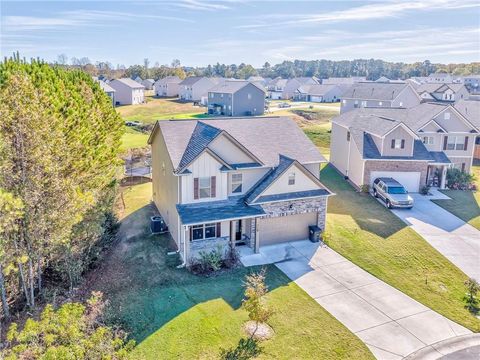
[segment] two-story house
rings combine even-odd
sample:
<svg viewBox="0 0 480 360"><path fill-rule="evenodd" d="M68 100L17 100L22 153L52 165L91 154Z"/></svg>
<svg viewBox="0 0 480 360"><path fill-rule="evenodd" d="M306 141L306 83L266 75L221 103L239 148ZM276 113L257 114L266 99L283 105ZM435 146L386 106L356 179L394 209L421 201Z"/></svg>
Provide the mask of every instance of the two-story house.
<svg viewBox="0 0 480 360"><path fill-rule="evenodd" d="M264 113L265 105L265 92L262 87L254 83L247 81L227 81L223 83L215 86L208 91L208 114L228 116L250 116L261 115Z"/></svg>
<svg viewBox="0 0 480 360"><path fill-rule="evenodd" d="M140 104L144 102L144 93L145 87L141 84L129 78L121 78L119 79L115 79L110 82L109 86L115 90L115 100L116 104L121 105L133 105Z"/></svg>
<svg viewBox="0 0 480 360"><path fill-rule="evenodd" d="M406 83L387 83L365 82L357 83L346 89L342 96L340 114L358 108L374 107L385 108L390 108L394 107L403 108L409 108L420 104L421 100L418 94L410 84Z"/></svg>
<svg viewBox="0 0 480 360"><path fill-rule="evenodd" d="M423 101L431 102L432 101L455 102L464 99L468 99L469 93L466 87L462 84L455 83L445 84L425 83L415 88L417 92Z"/></svg>
<svg viewBox="0 0 480 360"><path fill-rule="evenodd" d="M363 82L367 82L366 77L357 77L353 76L355 77L332 77L324 79L322 79L321 83L325 85L352 85L356 83Z"/></svg>
<svg viewBox="0 0 480 360"><path fill-rule="evenodd" d="M201 251L213 249L220 245L225 249L229 246L245 246L257 253L261 246L289 241L308 239L309 225L318 225L323 231L325 223L327 199L331 194L320 182L320 164L326 161L314 145L292 119L285 117L259 117L255 118L227 118L219 119L160 121L156 123L149 139L152 150L152 171L153 201L164 219L183 259L187 263Z"/></svg>
<svg viewBox="0 0 480 360"><path fill-rule="evenodd" d="M98 83L103 91L111 98L112 104L114 107L115 105L115 89L114 89L108 84L104 81L99 79L100 78L93 77L94 81L98 82Z"/></svg>
<svg viewBox="0 0 480 360"><path fill-rule="evenodd" d="M341 173L359 187L363 185L371 185L376 177L392 177L401 183L411 192L418 192L423 185L445 187L447 169L453 166L470 173L475 139L478 134L478 129L452 105L437 103L425 103L409 109L397 108L367 108L357 109L344 113L332 120L331 151L330 161Z"/></svg>
<svg viewBox="0 0 480 360"><path fill-rule="evenodd" d="M268 83L267 88L267 97L273 100L278 100L282 99L284 89L286 84L288 80L286 79L280 78L276 78L274 79Z"/></svg>
<svg viewBox="0 0 480 360"><path fill-rule="evenodd" d="M179 83L179 97L181 100L198 102L202 102L206 101L209 90L216 85L222 82L220 79L203 77L197 76L188 77Z"/></svg>
<svg viewBox="0 0 480 360"><path fill-rule="evenodd" d="M154 88L155 80L151 78L143 80L142 80L141 84L144 85L146 91L147 90L153 90Z"/></svg>
<svg viewBox="0 0 480 360"><path fill-rule="evenodd" d="M461 100L455 103L455 108L477 128L478 132L477 136L475 140L475 145L473 157L476 159L480 160L480 101L468 100Z"/></svg>
<svg viewBox="0 0 480 360"><path fill-rule="evenodd" d="M156 96L165 97L175 97L179 95L179 89L180 85L179 84L183 81L177 76L168 76L155 81L154 88Z"/></svg>

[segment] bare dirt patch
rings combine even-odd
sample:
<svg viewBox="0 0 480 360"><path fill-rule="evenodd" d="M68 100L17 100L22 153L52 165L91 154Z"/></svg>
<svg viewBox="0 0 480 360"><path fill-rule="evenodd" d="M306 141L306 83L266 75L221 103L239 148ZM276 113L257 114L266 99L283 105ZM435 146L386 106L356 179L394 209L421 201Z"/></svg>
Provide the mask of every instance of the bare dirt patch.
<svg viewBox="0 0 480 360"><path fill-rule="evenodd" d="M268 324L264 323L258 323L254 321L249 321L245 323L244 328L245 333L250 337L252 337L256 340L262 341L267 340L273 337L274 333L274 331Z"/></svg>

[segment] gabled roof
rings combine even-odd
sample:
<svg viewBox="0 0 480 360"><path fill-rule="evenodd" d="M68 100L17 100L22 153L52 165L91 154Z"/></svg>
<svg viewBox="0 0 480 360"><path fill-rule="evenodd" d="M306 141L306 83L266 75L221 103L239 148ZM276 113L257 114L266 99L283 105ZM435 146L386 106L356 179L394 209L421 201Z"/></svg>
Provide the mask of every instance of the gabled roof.
<svg viewBox="0 0 480 360"><path fill-rule="evenodd" d="M381 159L396 160L394 159L403 160L417 160L434 161L434 159L430 152L425 147L421 140L414 140L413 155L411 156L389 156L381 155L380 152L370 134L364 132L363 147L363 151L362 155L364 159Z"/></svg>
<svg viewBox="0 0 480 360"><path fill-rule="evenodd" d="M143 85L129 78L119 78L121 79L116 79L109 83L114 85L116 81L117 81L133 89L141 89L145 88Z"/></svg>
<svg viewBox="0 0 480 360"><path fill-rule="evenodd" d="M186 78L178 84L183 85L190 86L196 83L206 77L196 76L191 76Z"/></svg>
<svg viewBox="0 0 480 360"><path fill-rule="evenodd" d="M111 92L115 92L116 90L111 87L110 85L103 81L98 79L95 79L96 82L98 82L103 91L107 92L107 93Z"/></svg>
<svg viewBox="0 0 480 360"><path fill-rule="evenodd" d="M329 85L315 84L313 85L303 85L298 88L297 91L308 94L308 95L319 96L323 96L333 89L339 86L337 85Z"/></svg>
<svg viewBox="0 0 480 360"><path fill-rule="evenodd" d="M210 91L208 92L223 93L227 93L231 94L235 93L246 86L251 85L258 89L262 91L265 91L261 87L254 83L247 81L241 81L237 80L239 81L226 81L223 83L217 85L208 90Z"/></svg>
<svg viewBox="0 0 480 360"><path fill-rule="evenodd" d="M386 83L364 82L354 84L348 89L343 93L343 98L356 99L388 101L394 100L406 88L411 86L405 83Z"/></svg>
<svg viewBox="0 0 480 360"><path fill-rule="evenodd" d="M175 83L180 83L182 80L177 76L169 76L162 78L158 80L157 80L155 84L160 85L160 84Z"/></svg>
<svg viewBox="0 0 480 360"><path fill-rule="evenodd" d="M459 100L454 106L464 117L468 119L471 124L473 124L480 132L480 101L470 100Z"/></svg>
<svg viewBox="0 0 480 360"><path fill-rule="evenodd" d="M301 164L312 163L318 163L326 161L315 146L293 120L287 117L264 117L232 118L222 118L195 120L184 120L158 121L153 129L148 142L151 143L156 133L160 130L165 142L170 159L174 168L178 168L190 142L193 133L199 122L203 124L217 129L200 131L195 136L201 135L199 142L203 144L214 139L223 130L260 161L266 167L277 166L279 153L297 159Z"/></svg>

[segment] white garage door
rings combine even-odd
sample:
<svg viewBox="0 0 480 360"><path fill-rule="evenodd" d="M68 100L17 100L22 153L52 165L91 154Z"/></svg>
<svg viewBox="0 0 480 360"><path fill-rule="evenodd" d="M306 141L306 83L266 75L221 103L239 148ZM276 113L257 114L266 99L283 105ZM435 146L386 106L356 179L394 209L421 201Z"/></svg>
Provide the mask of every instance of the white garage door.
<svg viewBox="0 0 480 360"><path fill-rule="evenodd" d="M311 213L294 215L263 219L259 219L259 228L260 246L268 245L290 241L304 240L308 238L309 232L308 225L317 225L317 212Z"/></svg>
<svg viewBox="0 0 480 360"><path fill-rule="evenodd" d="M372 185L375 179L381 177L390 177L394 179L404 186L409 192L419 192L419 188L421 172L403 172L381 171L375 171L371 173L371 178L370 185Z"/></svg>
<svg viewBox="0 0 480 360"><path fill-rule="evenodd" d="M322 96L311 96L310 99L311 102L322 102L322 98L323 100Z"/></svg>

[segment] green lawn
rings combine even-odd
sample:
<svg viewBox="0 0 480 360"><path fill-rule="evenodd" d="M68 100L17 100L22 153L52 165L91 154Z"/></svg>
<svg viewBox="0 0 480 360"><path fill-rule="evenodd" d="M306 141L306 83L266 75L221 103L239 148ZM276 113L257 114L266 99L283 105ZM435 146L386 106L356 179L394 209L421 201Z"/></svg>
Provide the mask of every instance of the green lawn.
<svg viewBox="0 0 480 360"><path fill-rule="evenodd" d="M177 118L191 118L205 113L205 107L192 106L194 105L190 102L181 102L171 98L164 98L146 97L147 101L145 104L120 106L116 108L118 112L125 121L139 121L143 123L153 123L157 120L162 119Z"/></svg>
<svg viewBox="0 0 480 360"><path fill-rule="evenodd" d="M242 325L247 319L247 313L240 307L243 294L242 282L246 274L259 268L240 268L208 278L195 276L185 270L175 268L179 261L176 255L166 255L172 241L165 235L150 235L147 230L149 216L153 210L148 203L151 196L151 183L122 188L125 208L119 200L118 211L122 224L119 233L119 242L105 260L101 268L96 270L96 278L89 283L89 291L102 290L110 303L107 313L109 321L121 325L138 342L131 359L218 359L222 349L230 349L236 346L243 336ZM261 343L262 352L258 359L373 359L372 355L362 342L274 266L267 266L267 282L269 287L268 302L275 312L269 322L275 332L274 338Z"/></svg>
<svg viewBox="0 0 480 360"><path fill-rule="evenodd" d="M470 191L452 190L444 190L443 193L451 198L451 200L432 200L432 201L471 225L480 230L480 190L474 192ZM473 172L476 177L476 181L477 189L480 189L480 170L480 166L473 166Z"/></svg>
<svg viewBox="0 0 480 360"><path fill-rule="evenodd" d="M129 149L146 147L149 134L138 131L131 127L126 127L124 135L122 137L122 141L121 150L124 151Z"/></svg>
<svg viewBox="0 0 480 360"><path fill-rule="evenodd" d="M480 321L466 310L463 298L465 294L464 282L468 277L433 248L428 243L370 195L358 193L329 165L321 170L321 181L336 194L329 199L327 219L327 230L331 237L327 244L353 262L372 274L434 310L456 322L476 332L480 331Z"/></svg>

